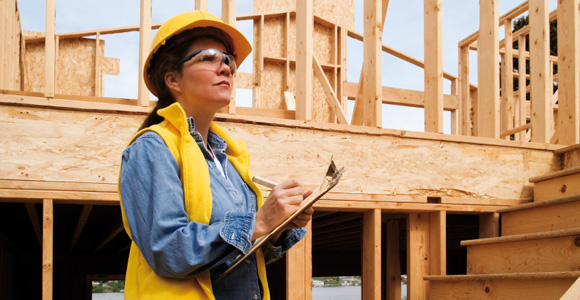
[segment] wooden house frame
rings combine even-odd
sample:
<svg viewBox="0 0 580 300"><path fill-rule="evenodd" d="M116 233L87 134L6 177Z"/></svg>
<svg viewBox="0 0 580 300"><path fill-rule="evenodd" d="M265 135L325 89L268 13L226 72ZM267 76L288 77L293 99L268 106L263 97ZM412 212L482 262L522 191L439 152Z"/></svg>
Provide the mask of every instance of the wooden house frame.
<svg viewBox="0 0 580 300"><path fill-rule="evenodd" d="M423 62L381 43L382 30L389 0L364 0L364 33L358 33L346 23L331 21L315 13L313 0L296 0L295 9L235 16L236 0L222 0L222 19L227 22L252 21L254 30L254 72L237 74L236 87L253 90L252 108L236 106L235 100L215 118L235 137L246 140L253 154L253 173L278 181L290 175L301 179L306 186L317 186L317 168L326 164L331 155L348 169L341 184L315 205L316 215L304 240L287 253L285 261L271 267L273 296L289 299L312 299L312 274L350 273L362 276L362 299L400 299L402 269L406 270L409 299L445 299L445 283L455 280L444 276L459 273L458 261L465 258L465 249L459 249L459 239L496 238L503 234L499 214L513 205L527 205L557 197L578 197L576 168L580 165L580 59L579 0L559 1L557 10L549 12L546 0L529 0L500 17L498 13L498 0L480 1L480 30L460 42L458 77L443 71L442 0L424 0L425 54ZM46 0L46 33L27 37L22 33L15 1L2 1L0 39L8 42L0 44L0 130L4 145L0 149L0 212L5 221L0 226L0 299L18 299L27 295L18 266L38 273L40 285L31 284L31 295L41 292L43 300L90 298L87 282L100 279L121 279L129 244L120 221L116 183L121 150L154 104L141 78L136 99L102 97L104 73L117 73L117 60L104 57L102 35L139 31L139 61L142 66L148 52L151 31L161 25L151 23L151 0L141 0L139 26L55 34L56 0ZM64 38L94 45L89 59L92 95L58 85L58 58ZM384 52L424 69L424 92L381 86L381 57ZM390 104L425 108L425 133L382 128L381 105ZM45 63L42 90L27 90L27 72L27 44L44 43ZM346 38L364 42L364 62L359 82L346 81ZM578 268L549 275L562 299L571 299L580 292ZM558 18L558 57L549 56L548 23ZM469 83L469 54L475 50L478 57L478 85ZM512 34L512 21L528 11L531 24ZM552 180L541 175L557 172L569 183L548 183L545 192L539 183ZM273 31L283 46L276 55L268 52L268 42ZM316 34L325 34L325 57L313 47ZM443 110L451 111L451 135L443 134ZM513 73L513 58L518 58L519 70L525 70L526 59L531 64L531 74ZM523 47L512 49L514 40L522 44L527 35L533 42L528 53ZM347 120L346 101L356 100L352 119ZM528 102L525 93L513 89L513 78L531 94ZM269 87L266 78L275 73L281 84ZM195 0L195 9L208 10L208 1ZM444 79L451 82L451 94L443 94ZM494 280L482 277L468 280L474 284ZM94 222L110 217L111 223L99 227ZM28 224L18 233L8 224ZM506 38L500 42L498 29L504 25ZM558 81L558 94L552 92L552 82ZM63 282L75 286L63 292ZM537 279L539 275L521 275L526 279ZM30 253L18 254L25 248L33 248ZM558 65L558 74L552 74L553 65ZM70 225L67 231L58 223Z"/></svg>

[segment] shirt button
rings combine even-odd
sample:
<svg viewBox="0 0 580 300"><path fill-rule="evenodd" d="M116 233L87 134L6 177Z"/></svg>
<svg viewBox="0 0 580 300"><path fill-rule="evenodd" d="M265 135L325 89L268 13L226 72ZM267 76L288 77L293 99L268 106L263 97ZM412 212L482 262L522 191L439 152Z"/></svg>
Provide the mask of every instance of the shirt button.
<svg viewBox="0 0 580 300"><path fill-rule="evenodd" d="M253 297L254 300L257 300L258 299L258 295L254 294Z"/></svg>
<svg viewBox="0 0 580 300"><path fill-rule="evenodd" d="M245 260L245 262L248 266L249 265L251 264L250 260Z"/></svg>

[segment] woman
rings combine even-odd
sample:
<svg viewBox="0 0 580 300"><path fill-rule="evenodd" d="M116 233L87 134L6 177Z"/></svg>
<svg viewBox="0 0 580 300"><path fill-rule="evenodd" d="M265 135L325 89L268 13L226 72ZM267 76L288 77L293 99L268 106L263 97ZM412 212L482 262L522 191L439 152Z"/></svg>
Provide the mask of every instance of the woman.
<svg viewBox="0 0 580 300"><path fill-rule="evenodd" d="M216 112L229 104L233 83L233 76L238 66L252 50L250 44L240 32L207 12L196 11L177 15L162 25L154 38L151 51L144 68L144 79L150 91L160 99L123 154L119 183L125 229L133 241L127 269L125 292L126 299L270 299L264 264L278 258L305 235L304 226L310 221L313 210L309 209L293 222L286 230L220 281L215 280L230 265L236 256L249 250L253 241L269 232L296 210L300 203L312 191L304 191L296 180L288 180L273 188L267 200L263 201L260 190L251 180L252 176L249 172L249 153L244 143L233 139L212 120Z"/></svg>

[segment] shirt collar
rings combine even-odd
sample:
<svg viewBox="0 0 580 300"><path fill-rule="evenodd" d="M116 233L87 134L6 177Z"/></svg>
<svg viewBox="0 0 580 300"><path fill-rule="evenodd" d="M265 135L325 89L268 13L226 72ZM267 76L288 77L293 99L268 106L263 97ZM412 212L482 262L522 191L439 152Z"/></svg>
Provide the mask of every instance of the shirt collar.
<svg viewBox="0 0 580 300"><path fill-rule="evenodd" d="M217 134L210 130L208 133L208 143L214 152L218 152L225 153L227 146L226 141ZM188 124L189 132L197 143L203 142L203 138L199 132L195 130L195 122L193 117L188 117L187 120Z"/></svg>

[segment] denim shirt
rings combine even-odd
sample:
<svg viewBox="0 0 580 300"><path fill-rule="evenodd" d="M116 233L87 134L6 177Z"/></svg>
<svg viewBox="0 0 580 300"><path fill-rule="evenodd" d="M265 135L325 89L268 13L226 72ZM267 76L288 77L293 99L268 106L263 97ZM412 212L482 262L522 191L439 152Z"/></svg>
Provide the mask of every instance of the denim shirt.
<svg viewBox="0 0 580 300"><path fill-rule="evenodd" d="M256 196L228 161L225 151L227 145L221 137L210 131L208 135L208 142L216 157L223 167L225 178L216 165L211 155L204 146L203 138L195 129L193 118L188 118L191 133L204 155L209 170L212 199L212 212L209 225L189 221L184 206L184 195L177 162L161 137L156 132L146 132L133 142L123 153L120 180L120 189L125 214L131 230L132 238L155 273L162 277L185 278L199 274L209 269L212 281L212 287L216 299L262 299L261 286L257 273L256 260L254 254L220 281L216 281L217 277L233 263L233 259L242 253L247 253L251 246L251 239L255 226L255 216L257 209ZM287 230L275 244L267 243L262 247L266 263L276 261L290 248L302 239L307 230L301 229Z"/></svg>

